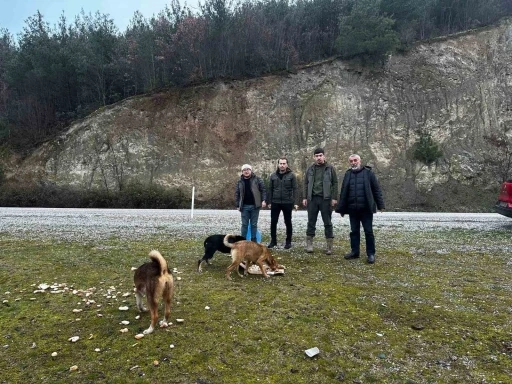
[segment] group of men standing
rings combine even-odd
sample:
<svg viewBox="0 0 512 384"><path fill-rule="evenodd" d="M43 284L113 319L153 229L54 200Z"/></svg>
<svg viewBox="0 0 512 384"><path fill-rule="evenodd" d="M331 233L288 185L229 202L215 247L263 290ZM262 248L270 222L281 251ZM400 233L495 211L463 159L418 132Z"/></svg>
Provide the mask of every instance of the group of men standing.
<svg viewBox="0 0 512 384"><path fill-rule="evenodd" d="M362 224L365 234L367 261L372 265L375 261L375 240L373 232L373 214L385 209L382 191L375 175L369 166L362 166L360 156L356 154L349 156L350 167L345 173L338 198L338 180L334 167L326 161L323 147L314 150L314 162L307 170L304 176L304 197L302 204L307 209L308 219L306 234L306 252L312 253L318 215L320 212L324 225L324 232L326 240L325 254L332 255L333 239L332 210L343 216L348 213L350 222L350 252L345 255L345 259L355 259L360 257L360 228ZM237 183L235 197L242 221L241 232L242 237L247 237L249 223L251 228L251 240L256 241L257 226L260 208L270 207L271 213L271 240L267 248L274 248L277 244L277 223L282 210L286 229L285 250L292 247L292 211L298 209L298 189L296 176L289 167L287 159L283 157L279 159L277 170L271 175L268 195L262 179L255 175L250 164L242 165L242 174Z"/></svg>

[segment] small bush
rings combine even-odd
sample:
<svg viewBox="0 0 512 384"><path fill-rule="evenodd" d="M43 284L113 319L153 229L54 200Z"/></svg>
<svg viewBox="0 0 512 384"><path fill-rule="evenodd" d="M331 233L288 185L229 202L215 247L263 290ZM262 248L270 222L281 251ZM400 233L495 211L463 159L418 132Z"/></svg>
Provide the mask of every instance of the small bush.
<svg viewBox="0 0 512 384"><path fill-rule="evenodd" d="M434 140L431 135L426 133L422 133L419 138L417 142L412 146L413 154L413 158L418 161L423 163L428 166L429 166L435 162L444 155L438 144Z"/></svg>

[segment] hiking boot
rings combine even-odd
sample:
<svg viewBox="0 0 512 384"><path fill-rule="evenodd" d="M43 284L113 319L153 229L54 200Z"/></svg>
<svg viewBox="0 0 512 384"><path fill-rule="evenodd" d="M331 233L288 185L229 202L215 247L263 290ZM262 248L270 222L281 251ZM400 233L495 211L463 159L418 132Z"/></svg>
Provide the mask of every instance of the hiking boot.
<svg viewBox="0 0 512 384"><path fill-rule="evenodd" d="M374 264L375 262L375 255L373 254L369 254L367 260L368 263L370 264Z"/></svg>
<svg viewBox="0 0 512 384"><path fill-rule="evenodd" d="M291 242L287 241L284 246L284 249L290 249L292 246Z"/></svg>
<svg viewBox="0 0 512 384"><path fill-rule="evenodd" d="M327 238L326 241L326 248L324 252L326 255L330 255L332 254L333 242L333 238Z"/></svg>
<svg viewBox="0 0 512 384"><path fill-rule="evenodd" d="M313 253L313 237L311 236L307 236L306 241L306 246L305 251L308 253Z"/></svg>
<svg viewBox="0 0 512 384"><path fill-rule="evenodd" d="M274 240L270 240L272 241L267 245L267 248L274 248L277 244L278 243Z"/></svg>
<svg viewBox="0 0 512 384"><path fill-rule="evenodd" d="M353 251L352 251L348 253L344 256L344 259L348 260L352 259L356 259L360 257L359 253L357 253Z"/></svg>

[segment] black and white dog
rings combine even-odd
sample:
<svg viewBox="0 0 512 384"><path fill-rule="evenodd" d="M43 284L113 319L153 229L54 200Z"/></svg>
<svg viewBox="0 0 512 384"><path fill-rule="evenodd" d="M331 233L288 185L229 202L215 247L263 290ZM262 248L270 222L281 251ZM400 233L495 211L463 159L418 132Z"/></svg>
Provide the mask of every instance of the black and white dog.
<svg viewBox="0 0 512 384"><path fill-rule="evenodd" d="M210 259L213 258L215 252L218 251L224 253L230 253L231 249L225 246L223 242L226 235L224 234L216 234L207 237L204 242L204 256L198 260L198 272L202 272L201 264L205 261L210 266ZM246 240L244 237L236 235L238 236L232 236L228 239L230 243L234 243L242 240Z"/></svg>

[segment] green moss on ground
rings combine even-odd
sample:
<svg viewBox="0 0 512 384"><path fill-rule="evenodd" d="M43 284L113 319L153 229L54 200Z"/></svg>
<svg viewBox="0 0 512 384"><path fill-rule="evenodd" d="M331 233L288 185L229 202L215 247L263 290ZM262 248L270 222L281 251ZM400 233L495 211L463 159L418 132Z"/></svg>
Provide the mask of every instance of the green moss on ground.
<svg viewBox="0 0 512 384"><path fill-rule="evenodd" d="M341 257L347 250L347 239L335 239L335 255L325 256L319 248L311 256L298 247L273 252L287 268L285 275L264 279L260 276L239 277L233 272L233 282L223 278L230 256L217 253L201 275L196 272L197 261L202 254L202 240L175 240L156 238L128 242L112 239L94 244L22 240L0 235L1 262L0 267L0 339L0 382L79 383L165 382L170 383L353 383L509 383L512 376L512 309L511 256L498 250L510 242L510 232L495 232L491 235L462 230L406 233L398 231L378 238L377 264L366 265L364 258L347 262ZM136 313L131 269L146 261L148 252L158 248L171 265L178 269L171 325L137 341L134 336L149 326L149 315ZM60 284L70 290L60 293L34 293L40 283ZM314 346L320 349L318 357L308 358L303 351ZM67 340L73 336L81 337L75 344ZM184 324L176 324L175 318L184 318ZM121 320L131 321L129 325L120 325ZM118 309L125 305L130 308L125 312ZM126 327L130 332L119 332Z"/></svg>

